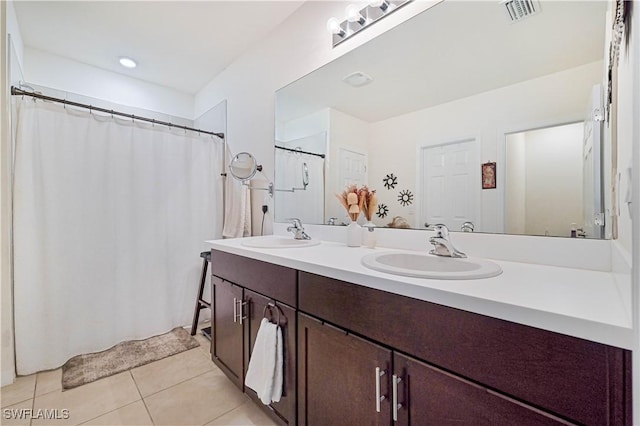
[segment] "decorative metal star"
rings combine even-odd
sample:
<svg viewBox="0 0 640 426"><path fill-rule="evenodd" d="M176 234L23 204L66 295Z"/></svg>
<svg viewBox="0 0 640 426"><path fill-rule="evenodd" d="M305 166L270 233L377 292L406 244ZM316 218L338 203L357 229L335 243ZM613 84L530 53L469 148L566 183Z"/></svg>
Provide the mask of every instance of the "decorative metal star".
<svg viewBox="0 0 640 426"><path fill-rule="evenodd" d="M377 205L379 206L378 207L376 215L380 218L382 218L386 217L389 211L388 207L385 204L381 203Z"/></svg>
<svg viewBox="0 0 640 426"><path fill-rule="evenodd" d="M399 203L403 206L406 206L412 204L413 200L413 194L408 190L404 190L399 192L398 199Z"/></svg>
<svg viewBox="0 0 640 426"><path fill-rule="evenodd" d="M389 190L395 188L398 182L397 181L397 177L392 173L386 175L386 177L382 179L384 186Z"/></svg>

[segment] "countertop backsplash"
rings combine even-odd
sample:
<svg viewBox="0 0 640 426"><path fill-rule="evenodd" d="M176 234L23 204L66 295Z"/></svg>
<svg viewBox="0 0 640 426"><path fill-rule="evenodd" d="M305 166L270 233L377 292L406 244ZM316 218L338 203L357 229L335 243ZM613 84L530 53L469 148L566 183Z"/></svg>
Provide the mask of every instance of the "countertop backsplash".
<svg viewBox="0 0 640 426"><path fill-rule="evenodd" d="M616 241L572 238L525 236L477 233L452 232L449 237L455 247L469 256L526 263L609 272L613 272L613 266L617 265L617 271L624 271L624 265L628 263L621 248L611 248ZM423 230L376 228L378 248L395 248L420 251L427 251L431 249L428 239L434 232ZM346 242L346 226L336 226L304 224L306 232L314 239L337 242ZM287 232L288 223L274 223L274 235L292 235Z"/></svg>

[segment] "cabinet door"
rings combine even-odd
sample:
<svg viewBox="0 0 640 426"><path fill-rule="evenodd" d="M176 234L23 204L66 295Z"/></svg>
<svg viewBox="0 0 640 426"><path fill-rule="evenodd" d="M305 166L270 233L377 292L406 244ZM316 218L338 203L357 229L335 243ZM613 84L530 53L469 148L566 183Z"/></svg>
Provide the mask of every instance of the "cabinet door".
<svg viewBox="0 0 640 426"><path fill-rule="evenodd" d="M391 351L368 341L348 334L343 330L324 324L303 314L298 314L298 423L302 425L390 425L391 413L389 401L390 381ZM385 400L376 401L378 395ZM378 368L382 376L376 375Z"/></svg>
<svg viewBox="0 0 640 426"><path fill-rule="evenodd" d="M282 330L283 342L283 393L279 402L270 405L279 418L289 424L295 424L296 394L296 317L295 310L283 304L278 303L276 308L271 308L272 315L264 308L270 303L276 303L272 300L252 291L245 289L245 299L247 303L248 327L248 342L245 354L245 369L247 368L257 335L260 324L264 314L274 322L278 321ZM245 387L245 392L251 396L258 404L262 404L258 399L257 395L252 389Z"/></svg>
<svg viewBox="0 0 640 426"><path fill-rule="evenodd" d="M401 354L394 353L394 374L391 385L397 389L395 401L401 405L397 410L397 425L458 425L462 424L475 425L548 425L571 424L518 402L507 398L478 385ZM392 389L392 405L394 397L394 389Z"/></svg>
<svg viewBox="0 0 640 426"><path fill-rule="evenodd" d="M243 304L243 288L213 276L212 281L212 300L213 304L212 317L212 359L241 390L243 386L244 368L243 355L243 329L246 321L241 320L244 309Z"/></svg>

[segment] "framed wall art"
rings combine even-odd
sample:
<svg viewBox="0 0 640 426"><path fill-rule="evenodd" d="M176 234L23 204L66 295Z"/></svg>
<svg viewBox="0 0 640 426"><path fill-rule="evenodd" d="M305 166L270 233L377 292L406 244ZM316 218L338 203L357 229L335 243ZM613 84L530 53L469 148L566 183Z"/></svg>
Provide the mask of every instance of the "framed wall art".
<svg viewBox="0 0 640 426"><path fill-rule="evenodd" d="M483 163L481 167L482 175L482 189L496 189L496 162L489 162L487 163Z"/></svg>

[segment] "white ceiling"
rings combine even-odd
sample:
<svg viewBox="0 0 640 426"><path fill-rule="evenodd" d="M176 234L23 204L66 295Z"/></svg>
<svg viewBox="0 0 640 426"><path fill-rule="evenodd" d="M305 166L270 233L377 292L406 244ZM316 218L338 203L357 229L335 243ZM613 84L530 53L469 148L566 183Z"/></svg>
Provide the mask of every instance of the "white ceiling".
<svg viewBox="0 0 640 426"><path fill-rule="evenodd" d="M15 8L23 40L25 45L94 66L193 94L202 88L227 66L269 33L299 7L304 1L231 1L15 1ZM132 70L125 69L118 62L119 56L128 56L138 61L138 67Z"/></svg>
<svg viewBox="0 0 640 426"><path fill-rule="evenodd" d="M500 1L463 1L447 0L341 57L279 91L277 97L277 117L282 121L304 116L323 108L330 107L369 122L374 122L564 70L604 59L604 46L606 1L540 1L541 13L512 24L507 18ZM341 78L355 71L361 71L373 77L373 83L356 89L346 85Z"/></svg>

